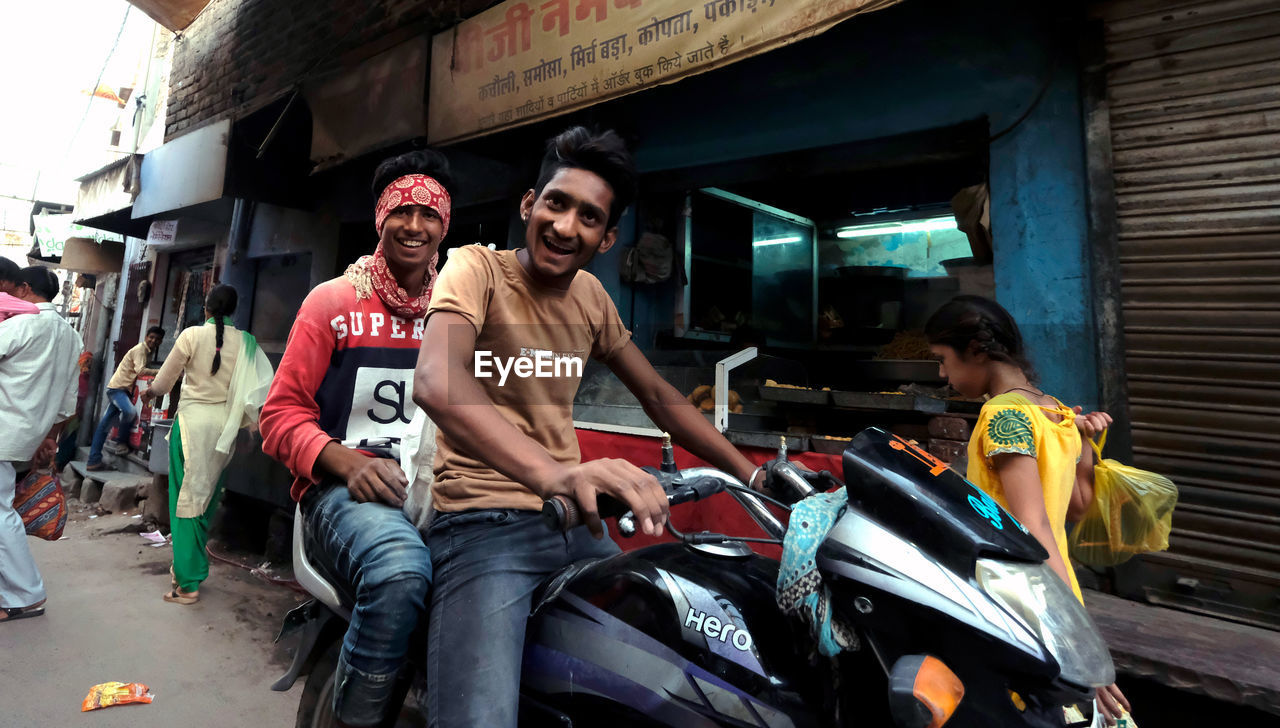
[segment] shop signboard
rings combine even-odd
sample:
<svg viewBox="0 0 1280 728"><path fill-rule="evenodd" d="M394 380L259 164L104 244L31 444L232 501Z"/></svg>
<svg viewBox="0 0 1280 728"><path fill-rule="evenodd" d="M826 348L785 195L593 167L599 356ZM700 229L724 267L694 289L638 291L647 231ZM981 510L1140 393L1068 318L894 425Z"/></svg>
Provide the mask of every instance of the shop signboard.
<svg viewBox="0 0 1280 728"><path fill-rule="evenodd" d="M50 214L44 212L34 217L35 227L35 237L42 257L59 257L63 255L66 242L69 238L82 238L97 243L108 242L123 242L123 236L116 233L90 228L74 223L72 213L60 214Z"/></svg>
<svg viewBox="0 0 1280 728"><path fill-rule="evenodd" d="M613 98L717 68L821 32L854 15L894 5L897 0L509 0L463 22L433 38L427 139L432 143L452 142L562 114Z"/></svg>
<svg viewBox="0 0 1280 728"><path fill-rule="evenodd" d="M178 220L154 220L149 227L146 243L149 246L161 248L172 246L176 241L176 237L178 224Z"/></svg>

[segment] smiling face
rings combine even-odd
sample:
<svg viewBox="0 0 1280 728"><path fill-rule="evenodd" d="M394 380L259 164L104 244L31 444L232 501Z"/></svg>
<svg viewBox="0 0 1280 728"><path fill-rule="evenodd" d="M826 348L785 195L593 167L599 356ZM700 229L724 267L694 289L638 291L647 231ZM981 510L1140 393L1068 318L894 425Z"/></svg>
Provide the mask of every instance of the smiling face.
<svg viewBox="0 0 1280 728"><path fill-rule="evenodd" d="M148 333L145 338L145 342L148 349L153 352L157 350L163 338L161 334L157 333Z"/></svg>
<svg viewBox="0 0 1280 728"><path fill-rule="evenodd" d="M380 241L388 266L402 288L412 294L422 283L426 270L437 251L443 236L443 221L435 209L422 205L406 205L394 209L386 216L380 236Z"/></svg>
<svg viewBox="0 0 1280 728"><path fill-rule="evenodd" d="M615 244L617 229L608 227L609 211L614 199L613 191L605 180L595 173L583 169L566 167L557 171L537 196L532 189L524 195L521 205L521 213L526 222L525 251L521 261L527 272L537 281L550 287L567 288L578 271L588 264L597 252L605 252Z"/></svg>
<svg viewBox="0 0 1280 728"><path fill-rule="evenodd" d="M939 376L946 379L951 386L964 397L973 398L980 397L988 393L991 375L988 357L984 354L961 353L951 346L943 344L932 344L929 348L939 362Z"/></svg>

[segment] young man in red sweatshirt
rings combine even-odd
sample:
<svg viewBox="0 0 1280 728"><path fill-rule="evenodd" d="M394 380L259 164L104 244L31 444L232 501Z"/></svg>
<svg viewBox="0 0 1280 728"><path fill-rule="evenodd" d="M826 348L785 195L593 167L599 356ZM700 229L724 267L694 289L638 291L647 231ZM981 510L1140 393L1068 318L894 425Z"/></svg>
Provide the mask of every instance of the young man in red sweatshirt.
<svg viewBox="0 0 1280 728"><path fill-rule="evenodd" d="M432 574L429 553L419 533L403 512L408 481L399 464L399 443L417 408L411 397L415 361L424 333L424 318L436 276L439 245L448 231L451 209L448 162L439 153L419 150L383 161L375 173L377 249L348 268L346 274L315 287L300 308L261 417L264 452L288 466L295 477L290 495L302 505L308 557L355 603L337 667L333 709L340 723L349 726L375 726L382 718L397 675L405 660L410 635L423 612Z"/></svg>

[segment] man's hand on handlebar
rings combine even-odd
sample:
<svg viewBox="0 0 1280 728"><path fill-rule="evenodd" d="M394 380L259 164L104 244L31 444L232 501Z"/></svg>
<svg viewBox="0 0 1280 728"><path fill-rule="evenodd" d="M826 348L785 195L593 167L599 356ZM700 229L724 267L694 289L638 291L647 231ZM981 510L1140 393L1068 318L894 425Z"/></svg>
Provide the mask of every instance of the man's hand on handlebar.
<svg viewBox="0 0 1280 728"><path fill-rule="evenodd" d="M601 538L604 532L597 506L597 495L603 494L624 502L631 510L644 533L651 536L661 535L669 514L667 496L654 476L623 460L617 459L602 459L589 461L560 470L548 481L536 488L544 499L562 495L572 498L578 505L584 522L594 537Z"/></svg>

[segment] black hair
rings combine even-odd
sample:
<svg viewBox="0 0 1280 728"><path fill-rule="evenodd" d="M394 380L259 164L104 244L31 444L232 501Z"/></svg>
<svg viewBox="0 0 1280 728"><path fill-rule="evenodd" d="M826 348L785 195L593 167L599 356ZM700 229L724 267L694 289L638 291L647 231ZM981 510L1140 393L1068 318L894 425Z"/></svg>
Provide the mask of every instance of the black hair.
<svg viewBox="0 0 1280 728"><path fill-rule="evenodd" d="M25 283L30 287L33 293L48 301L52 301L57 295L59 290L58 282L55 274L47 268L39 266L30 266L19 270L19 283Z"/></svg>
<svg viewBox="0 0 1280 728"><path fill-rule="evenodd" d="M162 339L166 333L165 329L159 326L152 326L147 330L146 335L149 336L154 333L160 335Z"/></svg>
<svg viewBox="0 0 1280 728"><path fill-rule="evenodd" d="M20 275L21 269L15 262L7 258L0 257L0 281L4 281L12 283L16 285L23 282Z"/></svg>
<svg viewBox="0 0 1280 728"><path fill-rule="evenodd" d="M576 126L568 129L548 141L534 192L536 198L560 169L577 168L596 174L608 184L613 193L607 228L613 228L636 195L638 175L633 158L621 137L614 131L593 132L582 126Z"/></svg>
<svg viewBox="0 0 1280 728"><path fill-rule="evenodd" d="M1020 368L1029 381L1035 383L1038 378L1026 353L1023 338L1017 324L1009 312L993 300L974 295L961 295L952 299L937 310L925 324L925 334L930 344L950 346L962 355L983 353L993 360L1012 364Z"/></svg>
<svg viewBox="0 0 1280 728"><path fill-rule="evenodd" d="M206 298L205 307L206 311L214 320L216 331L216 347L212 365L211 374L216 374L219 370L221 362L221 350L224 339L224 326L223 317L231 315L235 311L238 301L238 294L231 285L221 284L214 287Z"/></svg>
<svg viewBox="0 0 1280 728"><path fill-rule="evenodd" d="M386 159L379 164L374 174L372 184L372 193L376 202L386 187L399 178L411 174L423 174L431 177L443 186L451 197L456 197L455 184L448 160L442 153L429 149L408 152Z"/></svg>

